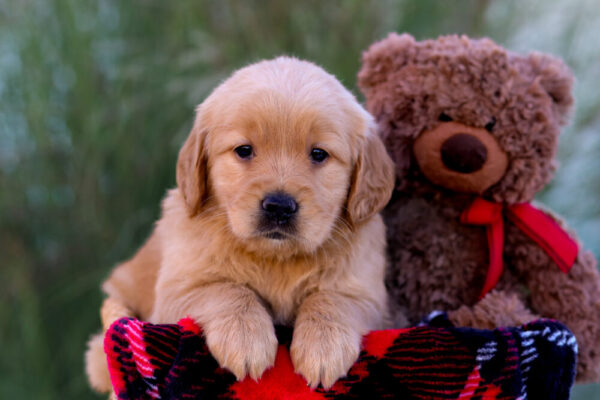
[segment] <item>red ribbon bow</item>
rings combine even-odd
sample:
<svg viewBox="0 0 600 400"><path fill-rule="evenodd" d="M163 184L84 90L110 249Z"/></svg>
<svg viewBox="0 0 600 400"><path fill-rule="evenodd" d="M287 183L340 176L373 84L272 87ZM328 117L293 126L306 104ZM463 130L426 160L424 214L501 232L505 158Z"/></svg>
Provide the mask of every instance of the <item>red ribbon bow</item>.
<svg viewBox="0 0 600 400"><path fill-rule="evenodd" d="M506 206L502 204L490 202L481 198L476 198L470 206L463 211L460 219L463 224L486 225L489 250L489 267L480 299L495 287L503 271L503 244L504 240L503 211L505 210L506 217L537 243L552 259L564 273L568 273L574 263L578 253L578 245L554 220L545 213L528 203L517 204Z"/></svg>

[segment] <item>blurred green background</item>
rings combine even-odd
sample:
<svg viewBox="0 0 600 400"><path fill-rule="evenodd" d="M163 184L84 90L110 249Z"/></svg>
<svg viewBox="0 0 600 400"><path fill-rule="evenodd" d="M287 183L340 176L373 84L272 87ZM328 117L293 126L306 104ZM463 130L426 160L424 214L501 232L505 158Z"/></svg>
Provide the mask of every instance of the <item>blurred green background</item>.
<svg viewBox="0 0 600 400"><path fill-rule="evenodd" d="M448 33L466 33L473 36L489 36L512 50L550 52L563 57L576 73L577 114L561 139L559 157L562 165L557 177L539 198L562 214L578 231L586 246L600 256L600 4L597 0L397 1L158 1L0 0L0 351L0 399L103 399L89 390L83 374L83 353L88 336L99 329L100 283L117 261L127 258L143 242L159 212L159 202L166 189L175 185L174 170L177 151L191 127L194 107L231 71L251 62L281 54L291 54L314 61L339 77L354 92L361 51L390 31L406 31L421 39ZM575 399L600 399L600 386L589 385L575 388Z"/></svg>

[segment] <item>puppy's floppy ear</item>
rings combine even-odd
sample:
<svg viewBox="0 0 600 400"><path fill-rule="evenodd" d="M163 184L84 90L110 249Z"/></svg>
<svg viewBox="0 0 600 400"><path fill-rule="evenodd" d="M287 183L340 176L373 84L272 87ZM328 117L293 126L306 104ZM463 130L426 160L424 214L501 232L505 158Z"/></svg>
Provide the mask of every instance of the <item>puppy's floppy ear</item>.
<svg viewBox="0 0 600 400"><path fill-rule="evenodd" d="M206 132L201 126L197 117L193 128L179 153L176 170L176 179L178 187L182 194L190 216L196 215L199 211L203 204L207 194L207 167L205 143L206 139Z"/></svg>
<svg viewBox="0 0 600 400"><path fill-rule="evenodd" d="M376 131L375 124L371 121L367 134L359 153L352 177L347 204L348 215L351 222L355 225L377 213L387 204L391 196L395 181L394 165Z"/></svg>

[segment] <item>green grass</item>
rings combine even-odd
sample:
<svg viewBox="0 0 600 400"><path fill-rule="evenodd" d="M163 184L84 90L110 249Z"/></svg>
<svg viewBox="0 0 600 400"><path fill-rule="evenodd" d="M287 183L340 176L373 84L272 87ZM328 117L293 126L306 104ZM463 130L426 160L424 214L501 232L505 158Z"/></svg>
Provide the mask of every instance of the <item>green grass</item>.
<svg viewBox="0 0 600 400"><path fill-rule="evenodd" d="M565 1L533 2L502 1L336 1L155 1L0 0L0 338L3 354L0 360L0 399L100 399L88 389L83 373L83 354L87 337L99 328L100 283L114 264L130 255L145 238L158 215L160 198L174 183L174 168L177 151L191 126L194 107L234 69L260 59L288 53L321 64L357 93L355 83L362 50L390 31L409 31L419 39L453 32L490 36L511 48L553 51L567 59L584 82L597 82L593 67L600 58L593 43L586 44L578 26L600 26L599 9L585 0L570 14L561 15L563 33L557 42L551 34L527 35L525 28L537 22L552 34L554 9L560 11ZM598 202L584 200L600 195L598 179L600 145L587 133L599 126L600 97L584 83L576 92L582 112L564 139L560 156L568 175L560 176L543 197L581 231L586 245L600 254ZM600 396L598 386L578 387L575 398L584 399ZM568 199L579 197L578 208Z"/></svg>

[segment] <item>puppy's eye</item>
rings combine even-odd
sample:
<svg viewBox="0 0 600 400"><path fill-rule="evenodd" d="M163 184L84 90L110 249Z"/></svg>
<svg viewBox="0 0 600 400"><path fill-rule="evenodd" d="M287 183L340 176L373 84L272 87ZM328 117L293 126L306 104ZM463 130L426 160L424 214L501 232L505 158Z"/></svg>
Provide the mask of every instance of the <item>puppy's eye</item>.
<svg viewBox="0 0 600 400"><path fill-rule="evenodd" d="M311 151L310 155L310 159L315 163L321 163L326 160L329 156L329 155L325 150L318 148L313 148Z"/></svg>
<svg viewBox="0 0 600 400"><path fill-rule="evenodd" d="M253 150L252 146L248 145L243 145L235 148L234 151L241 159L248 159L252 158L253 154Z"/></svg>

